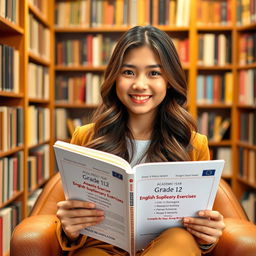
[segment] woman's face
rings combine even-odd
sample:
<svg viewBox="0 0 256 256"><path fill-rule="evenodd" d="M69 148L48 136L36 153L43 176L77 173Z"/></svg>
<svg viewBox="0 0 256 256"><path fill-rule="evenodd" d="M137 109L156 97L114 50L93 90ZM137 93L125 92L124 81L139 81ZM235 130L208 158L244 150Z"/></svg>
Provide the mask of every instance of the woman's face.
<svg viewBox="0 0 256 256"><path fill-rule="evenodd" d="M163 74L159 58L150 47L146 46L135 48L129 51L125 57L119 74L116 81L116 92L119 99L127 109L130 117L143 116L154 119L157 111L157 108L166 96L167 88L167 81Z"/></svg>

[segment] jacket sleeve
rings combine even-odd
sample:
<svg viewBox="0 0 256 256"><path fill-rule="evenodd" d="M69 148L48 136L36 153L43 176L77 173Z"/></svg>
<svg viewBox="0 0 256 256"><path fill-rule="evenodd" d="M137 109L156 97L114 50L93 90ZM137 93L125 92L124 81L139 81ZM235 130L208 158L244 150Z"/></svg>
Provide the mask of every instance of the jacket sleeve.
<svg viewBox="0 0 256 256"><path fill-rule="evenodd" d="M199 135L198 136L198 148L197 157L197 161L201 161L210 160L210 156L208 144L208 140L206 136L201 134Z"/></svg>
<svg viewBox="0 0 256 256"><path fill-rule="evenodd" d="M79 237L76 241L73 242L69 241L69 240L65 234L62 228L62 226L59 220L58 221L56 231L57 237L60 245L63 251L73 251L79 248L83 247L87 239L87 236L81 235Z"/></svg>

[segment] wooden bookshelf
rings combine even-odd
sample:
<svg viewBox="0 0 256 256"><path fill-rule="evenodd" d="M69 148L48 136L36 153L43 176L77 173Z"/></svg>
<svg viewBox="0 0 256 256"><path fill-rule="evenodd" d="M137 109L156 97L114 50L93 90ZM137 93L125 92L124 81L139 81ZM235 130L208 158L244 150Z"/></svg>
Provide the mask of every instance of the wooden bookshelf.
<svg viewBox="0 0 256 256"><path fill-rule="evenodd" d="M28 161L30 153L37 150L44 145L48 145L51 149L53 133L50 132L50 138L47 140L32 146L28 145L28 139L30 135L27 131L29 118L28 114L30 105L33 105L37 107L48 108L51 114L53 111L53 105L52 98L53 94L51 91L53 80L52 74L53 66L53 61L42 58L29 50L29 43L28 39L29 29L29 14L33 14L37 21L50 30L49 39L52 40L53 17L52 10L49 5L46 9L45 13L41 12L38 8L34 6L28 0L16 0L18 8L17 13L18 20L15 22L10 21L8 18L0 17L0 44L12 47L19 51L18 68L18 79L19 83L18 92L6 91L0 90L0 107L5 106L10 107L22 107L23 111L22 116L23 122L22 127L17 127L17 130L22 129L23 133L23 137L22 144L0 152L0 161L4 159L10 159L21 153L23 154L23 160L17 164L22 167L20 176L22 176L22 182L21 187L16 191L14 191L3 201L1 197L0 204L0 211L5 208L7 208L17 202L17 203L21 205L21 219L29 215L29 213L27 209L28 201L31 192L28 191ZM29 62L49 68L49 95L48 99L34 98L30 98L28 94L31 82L28 76L28 68ZM42 187L48 179L48 178L36 185L35 189ZM49 166L53 165L52 153L49 161ZM53 1L43 0L44 4L48 5ZM52 113L49 122L49 129L50 129L52 122ZM2 255L8 255L7 251ZM9 232L5 229L6 234ZM52 56L50 52L48 56ZM50 172L50 176L54 173ZM37 35L33 34L34 38Z"/></svg>

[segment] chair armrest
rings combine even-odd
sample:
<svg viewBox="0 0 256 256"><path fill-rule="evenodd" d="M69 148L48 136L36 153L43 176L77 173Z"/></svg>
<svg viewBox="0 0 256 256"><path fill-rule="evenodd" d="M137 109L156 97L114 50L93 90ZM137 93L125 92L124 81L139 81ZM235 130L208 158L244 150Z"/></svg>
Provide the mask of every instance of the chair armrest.
<svg viewBox="0 0 256 256"><path fill-rule="evenodd" d="M254 256L256 251L256 226L252 223L246 220L243 220L231 218L227 218L225 221L226 228L224 229L223 234L220 239L216 246L210 254L212 256L231 256L229 255L236 256Z"/></svg>
<svg viewBox="0 0 256 256"><path fill-rule="evenodd" d="M15 229L12 235L11 243L10 248L10 255L13 256L32 256L30 255L36 256L57 255L61 255L62 251L59 245L56 234L57 217L54 215L37 215L26 218L22 221Z"/></svg>

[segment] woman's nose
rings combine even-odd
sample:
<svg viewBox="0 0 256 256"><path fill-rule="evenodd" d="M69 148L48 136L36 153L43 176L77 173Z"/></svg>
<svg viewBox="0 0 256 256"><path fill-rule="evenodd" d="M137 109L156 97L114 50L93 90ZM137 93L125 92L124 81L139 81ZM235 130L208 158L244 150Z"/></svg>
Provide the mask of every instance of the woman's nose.
<svg viewBox="0 0 256 256"><path fill-rule="evenodd" d="M136 78L133 85L133 89L136 90L143 90L147 89L147 80L145 76L140 76Z"/></svg>

